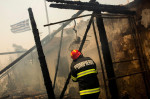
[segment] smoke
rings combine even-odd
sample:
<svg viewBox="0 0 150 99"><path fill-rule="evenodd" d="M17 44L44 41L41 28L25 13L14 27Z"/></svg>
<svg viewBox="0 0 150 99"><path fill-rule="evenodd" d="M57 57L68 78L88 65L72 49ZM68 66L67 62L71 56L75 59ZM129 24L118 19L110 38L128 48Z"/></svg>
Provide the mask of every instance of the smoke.
<svg viewBox="0 0 150 99"><path fill-rule="evenodd" d="M21 45L13 44L12 46L14 47L15 51L26 51L28 49L24 49Z"/></svg>

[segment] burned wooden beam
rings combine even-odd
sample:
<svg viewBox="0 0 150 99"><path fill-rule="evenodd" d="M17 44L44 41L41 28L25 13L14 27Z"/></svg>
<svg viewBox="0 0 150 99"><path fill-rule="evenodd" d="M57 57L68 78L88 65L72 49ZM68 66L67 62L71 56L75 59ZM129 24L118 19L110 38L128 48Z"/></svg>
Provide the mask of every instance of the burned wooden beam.
<svg viewBox="0 0 150 99"><path fill-rule="evenodd" d="M105 28L104 25L103 18L99 17L97 17L96 20L97 25L99 33L99 37L100 39L101 45L103 56L105 67L108 80L109 79L113 78L115 77L115 73L114 70L111 56L109 47L108 42L108 41ZM119 99L118 94L118 90L116 80L114 79L115 80L110 80L108 83L109 90L111 95L111 99Z"/></svg>
<svg viewBox="0 0 150 99"><path fill-rule="evenodd" d="M88 2L74 1L64 0L46 0L47 2L51 2L62 3L75 4L86 4L90 2L91 3L95 3L95 1L93 2L90 1Z"/></svg>
<svg viewBox="0 0 150 99"><path fill-rule="evenodd" d="M65 4L51 4L50 7L63 9L67 9L80 10L95 11L97 12L98 11L106 12L118 14L134 15L137 13L135 11L131 11L127 9L125 9L125 8L120 6L106 5L102 5L98 4L100 5L94 5L96 6L92 5L94 6L81 5Z"/></svg>
<svg viewBox="0 0 150 99"><path fill-rule="evenodd" d="M54 2L59 3L68 4L79 5L90 6L97 7L104 6L108 8L109 7L114 7L112 8L117 9L124 10L122 9L127 10L127 7L118 5L106 5L102 4L104 5L97 3L99 2L85 2L77 1L73 1L59 0L46 0L49 2Z"/></svg>
<svg viewBox="0 0 150 99"><path fill-rule="evenodd" d="M41 68L42 74L43 74L44 82L48 96L49 99L52 98L50 99L55 99L54 90L53 92L52 84L50 76L47 65L45 57L41 43L39 35L39 32L37 28L36 23L34 18L33 13L31 8L28 9L28 10L31 24L34 38L37 49L38 54L39 58L39 60Z"/></svg>
<svg viewBox="0 0 150 99"><path fill-rule="evenodd" d="M91 2L87 2L75 1L71 1L57 0L46 0L49 2L54 2L58 3L69 4L80 5L93 6L97 5L98 7L99 3L94 1L94 2L89 1Z"/></svg>

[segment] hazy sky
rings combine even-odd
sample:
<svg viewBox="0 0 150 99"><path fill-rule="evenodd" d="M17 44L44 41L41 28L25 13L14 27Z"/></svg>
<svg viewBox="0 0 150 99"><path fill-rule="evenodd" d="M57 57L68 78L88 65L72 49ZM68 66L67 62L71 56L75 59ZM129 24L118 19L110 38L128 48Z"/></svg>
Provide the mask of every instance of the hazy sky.
<svg viewBox="0 0 150 99"><path fill-rule="evenodd" d="M10 31L10 25L12 25L19 22L29 18L28 11L26 10L30 7L31 7L34 14L35 20L37 24L37 27L42 34L41 33L41 38L43 38L48 34L48 30L47 27L43 27L43 25L47 23L46 18L44 2L44 0L1 0L0 3L0 13L1 11L0 20L0 28L1 26L0 33L0 45L1 45L0 49L0 53L4 52L13 51L14 51L12 44L22 45L23 47L27 49L31 48L34 44L33 34L32 31L31 31L20 33L15 34ZM47 3L48 12L49 16L49 20L50 22L54 22L62 20L69 18L75 13L78 11L72 10L64 10L60 9L52 8L49 7L50 3L48 1ZM96 0L100 3L107 4L127 4L128 1L134 1L132 0ZM59 28L60 25L56 25L51 27L51 31L52 31L57 28ZM90 0L79 0L86 2ZM1 62L1 58L5 56L0 56L0 60ZM86 13L88 13L87 11Z"/></svg>

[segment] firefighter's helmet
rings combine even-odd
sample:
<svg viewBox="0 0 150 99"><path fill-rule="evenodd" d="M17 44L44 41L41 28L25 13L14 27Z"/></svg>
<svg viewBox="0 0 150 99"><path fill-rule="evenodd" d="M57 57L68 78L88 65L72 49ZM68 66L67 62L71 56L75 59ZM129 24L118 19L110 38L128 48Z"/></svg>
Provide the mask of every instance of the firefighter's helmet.
<svg viewBox="0 0 150 99"><path fill-rule="evenodd" d="M77 50L72 50L70 56L71 54L71 58L74 60L76 60L81 54L81 52Z"/></svg>

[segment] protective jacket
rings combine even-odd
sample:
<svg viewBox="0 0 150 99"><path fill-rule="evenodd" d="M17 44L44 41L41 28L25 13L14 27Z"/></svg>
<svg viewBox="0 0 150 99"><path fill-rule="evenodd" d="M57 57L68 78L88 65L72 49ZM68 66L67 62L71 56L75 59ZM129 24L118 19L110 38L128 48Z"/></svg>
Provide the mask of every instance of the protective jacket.
<svg viewBox="0 0 150 99"><path fill-rule="evenodd" d="M79 84L80 95L86 95L91 94L98 93L100 92L99 83L97 76L97 71L95 62L91 59L92 58L80 56L78 59L73 61L71 65L71 77L74 82L78 82Z"/></svg>

